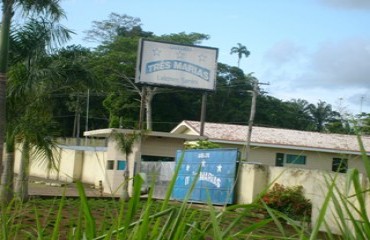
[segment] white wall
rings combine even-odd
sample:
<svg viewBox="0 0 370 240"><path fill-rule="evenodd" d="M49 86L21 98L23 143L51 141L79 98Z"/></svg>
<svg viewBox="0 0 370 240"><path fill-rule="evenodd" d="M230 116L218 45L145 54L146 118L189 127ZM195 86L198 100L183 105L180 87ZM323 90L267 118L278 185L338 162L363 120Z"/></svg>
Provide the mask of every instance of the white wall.
<svg viewBox="0 0 370 240"><path fill-rule="evenodd" d="M98 151L84 151L83 154L83 163L81 167L81 178L80 178L82 182L87 183L94 184L97 188L99 185L99 181L105 182L106 166L106 152Z"/></svg>
<svg viewBox="0 0 370 240"><path fill-rule="evenodd" d="M76 180L80 180L85 183L95 184L94 185L99 187L99 180L104 180L105 175L106 157L106 152L102 151L85 150L87 151L62 148L55 152L55 156L60 158L58 166L59 171L54 170L48 171L45 164L41 164L39 160L35 159L31 159L30 176L40 177L41 178L57 180L65 182L72 182ZM19 148L15 151L15 173L19 173L19 169L21 156L21 152Z"/></svg>
<svg viewBox="0 0 370 240"><path fill-rule="evenodd" d="M275 183L281 184L287 187L303 185L305 197L311 200L313 208L311 221L313 225L316 223L321 209L323 205L328 192L329 192L329 187L327 180L330 182L336 176L336 186L341 192L341 194L345 194L347 174L336 174L331 172L319 170L315 170L281 167L274 167L265 165L244 164L240 164L240 168L237 193L237 203L246 204L251 203L259 193ZM325 215L325 220L328 224L332 233L340 234L340 227L335 220L336 214L333 210L335 209L332 200ZM360 173L360 185L366 190L369 183L366 178ZM369 194L365 194L365 200L369 210L370 207L370 198ZM355 194L352 186L347 193L349 196ZM321 230L325 231L324 225ZM356 207L358 203L354 202Z"/></svg>

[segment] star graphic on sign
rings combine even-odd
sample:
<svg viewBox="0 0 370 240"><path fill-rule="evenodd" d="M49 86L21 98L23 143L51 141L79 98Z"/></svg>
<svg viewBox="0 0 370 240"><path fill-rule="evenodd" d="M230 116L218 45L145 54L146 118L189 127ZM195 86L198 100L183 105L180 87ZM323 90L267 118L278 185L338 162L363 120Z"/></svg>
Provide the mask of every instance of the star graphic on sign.
<svg viewBox="0 0 370 240"><path fill-rule="evenodd" d="M206 166L206 161L204 159L201 163L203 168L204 167Z"/></svg>
<svg viewBox="0 0 370 240"><path fill-rule="evenodd" d="M180 59L184 59L185 57L185 53L182 51L178 51L177 54L177 58Z"/></svg>
<svg viewBox="0 0 370 240"><path fill-rule="evenodd" d="M222 172L222 165L220 163L217 167L217 172Z"/></svg>
<svg viewBox="0 0 370 240"><path fill-rule="evenodd" d="M155 48L151 51L153 52L153 56L160 56L161 51L157 48Z"/></svg>
<svg viewBox="0 0 370 240"><path fill-rule="evenodd" d="M198 56L199 60L199 62L205 62L205 61L207 57L208 56L206 56L202 54Z"/></svg>
<svg viewBox="0 0 370 240"><path fill-rule="evenodd" d="M190 165L188 163L186 166L186 171L189 171L190 169Z"/></svg>

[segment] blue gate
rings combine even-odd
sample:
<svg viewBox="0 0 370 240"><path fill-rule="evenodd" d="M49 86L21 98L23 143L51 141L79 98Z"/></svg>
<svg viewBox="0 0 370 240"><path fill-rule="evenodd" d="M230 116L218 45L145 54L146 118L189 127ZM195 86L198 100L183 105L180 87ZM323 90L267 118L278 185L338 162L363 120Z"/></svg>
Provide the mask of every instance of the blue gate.
<svg viewBox="0 0 370 240"><path fill-rule="evenodd" d="M183 161L178 175L172 195L172 198L176 200L183 200L187 194L199 170L200 171L199 178L189 200L196 202L202 202L206 203L210 200L212 204L220 205L227 204L232 204L234 199L235 176L237 169L237 163L239 154L237 149L199 149L193 150L177 151L176 158L176 164L179 164L180 159L183 157Z"/></svg>

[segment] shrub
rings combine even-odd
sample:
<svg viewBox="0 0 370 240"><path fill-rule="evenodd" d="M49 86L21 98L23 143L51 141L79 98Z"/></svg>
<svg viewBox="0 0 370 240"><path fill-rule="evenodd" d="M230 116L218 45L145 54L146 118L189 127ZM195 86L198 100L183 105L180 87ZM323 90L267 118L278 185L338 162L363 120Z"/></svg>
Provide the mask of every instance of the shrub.
<svg viewBox="0 0 370 240"><path fill-rule="evenodd" d="M193 142L189 142L185 143L185 149L209 149L220 148L220 145L216 143L211 142L206 140L198 140L200 141Z"/></svg>
<svg viewBox="0 0 370 240"><path fill-rule="evenodd" d="M303 191L303 187L301 186L286 187L280 184L275 183L272 189L267 192L262 198L262 199L266 204L269 207L285 214L292 219L297 220L304 220L302 219L310 220L311 217L312 207L311 201L304 197Z"/></svg>

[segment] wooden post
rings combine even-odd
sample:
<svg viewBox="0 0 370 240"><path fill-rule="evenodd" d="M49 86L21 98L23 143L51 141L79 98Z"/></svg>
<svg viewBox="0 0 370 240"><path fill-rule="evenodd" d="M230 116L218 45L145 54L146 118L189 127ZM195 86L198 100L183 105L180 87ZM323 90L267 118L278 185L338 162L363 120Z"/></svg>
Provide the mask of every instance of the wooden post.
<svg viewBox="0 0 370 240"><path fill-rule="evenodd" d="M146 88L147 87L143 86L142 91L141 98L140 113L139 118L138 129L141 131L143 127L143 122L145 111L146 92Z"/></svg>
<svg viewBox="0 0 370 240"><path fill-rule="evenodd" d="M248 129L246 145L246 161L249 161L250 149L250 145L252 132L252 128L256 110L256 104L257 96L259 92L258 87L258 81L254 81L253 84L252 97L251 109L249 121L248 125Z"/></svg>
<svg viewBox="0 0 370 240"><path fill-rule="evenodd" d="M206 113L206 108L207 96L207 92L204 92L202 96L201 114L200 125L200 136L204 136L204 129Z"/></svg>

